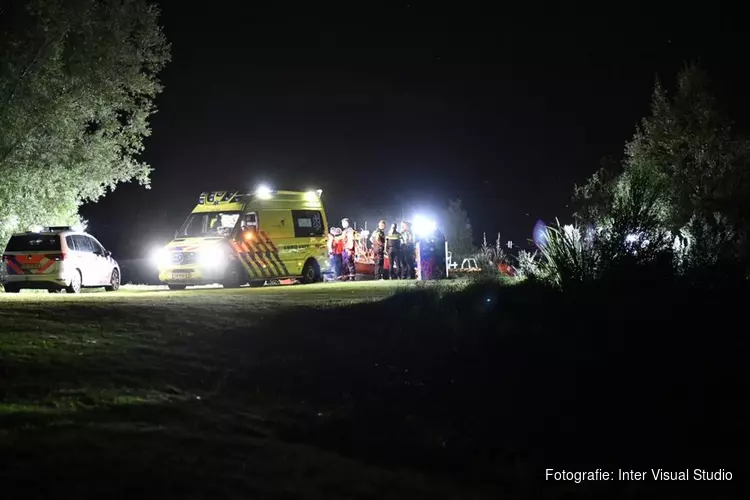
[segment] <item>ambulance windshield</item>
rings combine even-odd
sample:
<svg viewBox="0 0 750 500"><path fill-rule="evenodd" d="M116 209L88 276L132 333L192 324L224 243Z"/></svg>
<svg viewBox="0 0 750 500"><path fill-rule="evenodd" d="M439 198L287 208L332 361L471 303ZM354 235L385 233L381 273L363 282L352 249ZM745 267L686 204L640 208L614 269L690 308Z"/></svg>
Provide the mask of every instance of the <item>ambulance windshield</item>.
<svg viewBox="0 0 750 500"><path fill-rule="evenodd" d="M177 233L177 237L219 237L230 236L241 214L237 211L231 212L197 213L190 215Z"/></svg>

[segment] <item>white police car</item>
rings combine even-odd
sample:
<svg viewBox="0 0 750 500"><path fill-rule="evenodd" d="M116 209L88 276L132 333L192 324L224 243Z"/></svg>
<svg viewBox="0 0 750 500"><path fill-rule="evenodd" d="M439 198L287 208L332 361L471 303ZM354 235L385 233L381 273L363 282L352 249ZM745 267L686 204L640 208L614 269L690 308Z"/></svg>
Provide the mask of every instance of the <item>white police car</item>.
<svg viewBox="0 0 750 500"><path fill-rule="evenodd" d="M69 293L79 293L83 287L103 287L108 291L117 291L120 286L120 268L109 252L92 236L83 232L75 231L69 227L47 227L37 231L13 234L2 256L3 274L3 285L7 293L17 293L22 289L46 289L50 291L65 290Z"/></svg>

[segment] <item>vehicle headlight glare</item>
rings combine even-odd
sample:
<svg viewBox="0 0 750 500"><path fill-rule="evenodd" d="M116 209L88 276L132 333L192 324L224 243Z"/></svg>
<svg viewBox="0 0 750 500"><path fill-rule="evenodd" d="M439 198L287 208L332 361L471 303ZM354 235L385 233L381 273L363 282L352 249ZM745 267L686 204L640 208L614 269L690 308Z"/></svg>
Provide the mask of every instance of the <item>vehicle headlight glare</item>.
<svg viewBox="0 0 750 500"><path fill-rule="evenodd" d="M208 248L200 252L198 257L198 261L201 266L208 267L219 267L225 264L228 257L226 251L222 248L217 246L217 247Z"/></svg>
<svg viewBox="0 0 750 500"><path fill-rule="evenodd" d="M170 253L165 249L157 249L152 252L151 256L151 260L152 264L158 268L162 268L167 267L170 263Z"/></svg>

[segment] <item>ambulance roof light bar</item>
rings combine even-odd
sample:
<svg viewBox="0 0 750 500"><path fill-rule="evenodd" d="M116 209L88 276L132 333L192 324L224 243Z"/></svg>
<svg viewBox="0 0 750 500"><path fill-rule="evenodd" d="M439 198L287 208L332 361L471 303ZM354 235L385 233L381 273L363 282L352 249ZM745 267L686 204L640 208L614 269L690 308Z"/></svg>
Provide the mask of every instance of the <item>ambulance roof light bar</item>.
<svg viewBox="0 0 750 500"><path fill-rule="evenodd" d="M200 205L212 203L216 205L222 202L229 202L233 200L236 201L240 201L241 195L238 190L226 190L220 191L204 192L200 194L198 202Z"/></svg>
<svg viewBox="0 0 750 500"><path fill-rule="evenodd" d="M261 184L256 188L255 193L258 198L263 199L270 199L272 196L273 192L270 187L264 184Z"/></svg>
<svg viewBox="0 0 750 500"><path fill-rule="evenodd" d="M315 202L319 201L321 196L322 196L322 192L321 188L316 190L310 190L306 192L305 193L305 199L310 202Z"/></svg>

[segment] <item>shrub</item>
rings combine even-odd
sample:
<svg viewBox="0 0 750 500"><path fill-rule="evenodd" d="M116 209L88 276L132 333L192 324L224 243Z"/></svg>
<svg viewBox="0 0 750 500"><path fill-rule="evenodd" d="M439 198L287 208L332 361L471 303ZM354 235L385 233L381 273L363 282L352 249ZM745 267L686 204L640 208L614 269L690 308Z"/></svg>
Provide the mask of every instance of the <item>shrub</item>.
<svg viewBox="0 0 750 500"><path fill-rule="evenodd" d="M521 250L518 255L517 259L518 263L517 269L519 279L533 279L542 277L539 267L538 252L534 252L532 253L525 250Z"/></svg>
<svg viewBox="0 0 750 500"><path fill-rule="evenodd" d="M557 227L547 227L546 242L540 249L542 257L538 265L538 274L543 277L549 282L560 287L573 283L579 283L592 280L596 277L598 262L597 252L591 243L586 244L579 228L569 225L563 226L557 221Z"/></svg>

